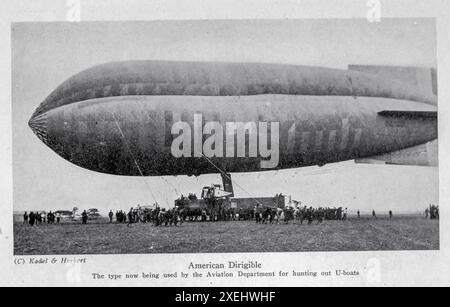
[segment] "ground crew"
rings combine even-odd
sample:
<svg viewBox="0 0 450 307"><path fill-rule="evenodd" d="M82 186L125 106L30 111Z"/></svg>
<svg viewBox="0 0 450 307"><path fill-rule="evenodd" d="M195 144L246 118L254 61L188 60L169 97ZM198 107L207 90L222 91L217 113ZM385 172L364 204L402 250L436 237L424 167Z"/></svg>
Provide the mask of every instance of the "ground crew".
<svg viewBox="0 0 450 307"><path fill-rule="evenodd" d="M86 210L84 210L82 214L82 224L87 224L88 216Z"/></svg>
<svg viewBox="0 0 450 307"><path fill-rule="evenodd" d="M35 226L34 225L36 221L36 218L34 213L32 212L30 212L29 219L29 223L31 226Z"/></svg>

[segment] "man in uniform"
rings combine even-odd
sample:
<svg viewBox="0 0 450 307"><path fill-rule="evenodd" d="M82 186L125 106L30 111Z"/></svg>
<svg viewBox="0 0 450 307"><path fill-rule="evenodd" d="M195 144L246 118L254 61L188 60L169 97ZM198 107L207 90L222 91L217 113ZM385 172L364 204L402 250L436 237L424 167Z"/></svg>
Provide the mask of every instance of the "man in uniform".
<svg viewBox="0 0 450 307"><path fill-rule="evenodd" d="M29 217L29 223L31 226L35 226L34 225L36 221L36 217L34 213L32 212L30 212Z"/></svg>
<svg viewBox="0 0 450 307"><path fill-rule="evenodd" d="M82 214L82 224L87 224L88 216L86 210L84 210Z"/></svg>
<svg viewBox="0 0 450 307"><path fill-rule="evenodd" d="M201 221L203 222L207 221L207 215L206 210L202 209L201 212Z"/></svg>
<svg viewBox="0 0 450 307"><path fill-rule="evenodd" d="M128 222L127 226L129 227L134 221L133 216L133 208L131 208L128 214Z"/></svg>
<svg viewBox="0 0 450 307"><path fill-rule="evenodd" d="M114 215L112 211L112 210L110 210L109 215L110 223L114 222L113 221L113 217Z"/></svg>

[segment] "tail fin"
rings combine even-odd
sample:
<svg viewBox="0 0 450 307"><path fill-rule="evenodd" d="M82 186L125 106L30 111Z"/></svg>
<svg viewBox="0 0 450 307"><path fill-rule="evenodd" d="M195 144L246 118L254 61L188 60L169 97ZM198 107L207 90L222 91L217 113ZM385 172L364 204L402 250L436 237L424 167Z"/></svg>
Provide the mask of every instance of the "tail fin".
<svg viewBox="0 0 450 307"><path fill-rule="evenodd" d="M230 197L234 197L234 191L231 176L230 174L221 173L221 175L223 183L224 191L231 193Z"/></svg>

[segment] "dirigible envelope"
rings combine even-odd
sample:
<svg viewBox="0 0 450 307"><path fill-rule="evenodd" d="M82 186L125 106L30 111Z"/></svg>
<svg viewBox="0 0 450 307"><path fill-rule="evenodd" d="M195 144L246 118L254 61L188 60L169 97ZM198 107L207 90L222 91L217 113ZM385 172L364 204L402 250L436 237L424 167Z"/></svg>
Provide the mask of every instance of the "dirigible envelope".
<svg viewBox="0 0 450 307"><path fill-rule="evenodd" d="M104 173L129 176L194 175L223 171L232 172L254 172L268 170L262 166L270 157L259 155L251 156L252 129L244 130L243 140L230 135L229 129L204 133L207 123L217 123L226 128L228 123L254 123L258 134L257 143L260 147L263 141L268 142L267 148L276 149L279 157L272 169L282 169L324 164L354 159L365 159L413 148L437 139L437 108L436 94L404 80L372 72L368 69L338 70L324 68L274 64L152 61L113 62L94 67L74 76L59 86L38 107L28 123L38 137L61 157L83 168ZM188 148L188 154L181 156L174 155L172 146L179 135L173 131L174 125L181 122L193 128L188 138L203 145L212 134L215 141L213 145L214 155L196 154L194 145ZM195 117L201 118L200 136L196 135ZM268 127L266 140L261 138L261 127ZM419 164L409 157L401 163ZM277 142L272 144L275 131ZM431 76L432 70L424 70Z"/></svg>

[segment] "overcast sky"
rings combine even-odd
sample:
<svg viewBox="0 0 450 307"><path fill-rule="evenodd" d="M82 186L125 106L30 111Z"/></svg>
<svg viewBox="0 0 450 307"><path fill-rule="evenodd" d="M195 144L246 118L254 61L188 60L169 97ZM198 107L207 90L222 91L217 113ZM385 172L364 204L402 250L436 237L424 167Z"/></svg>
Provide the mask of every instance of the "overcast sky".
<svg viewBox="0 0 450 307"><path fill-rule="evenodd" d="M82 23L23 23L13 25L12 36L13 74L13 147L14 211L70 209L77 205L80 209L97 208L104 214L110 209L126 209L137 204L148 205L153 203L148 184L161 205L171 205L178 195L173 186L181 193L195 192L199 195L203 186L221 182L220 175L207 175L199 177L121 177L97 173L78 167L61 158L38 139L28 127L27 122L35 109L57 86L74 74L98 64L114 61L131 60L173 60L259 62L310 65L346 69L349 64L436 67L436 36L434 20L413 20L383 19L381 23L372 24L362 20L209 21ZM425 167L370 165L357 165L351 161L332 165L254 174L233 174L236 196L273 196L280 192L312 205L342 205L352 210L405 211L423 210L428 203L438 203L438 169Z"/></svg>

